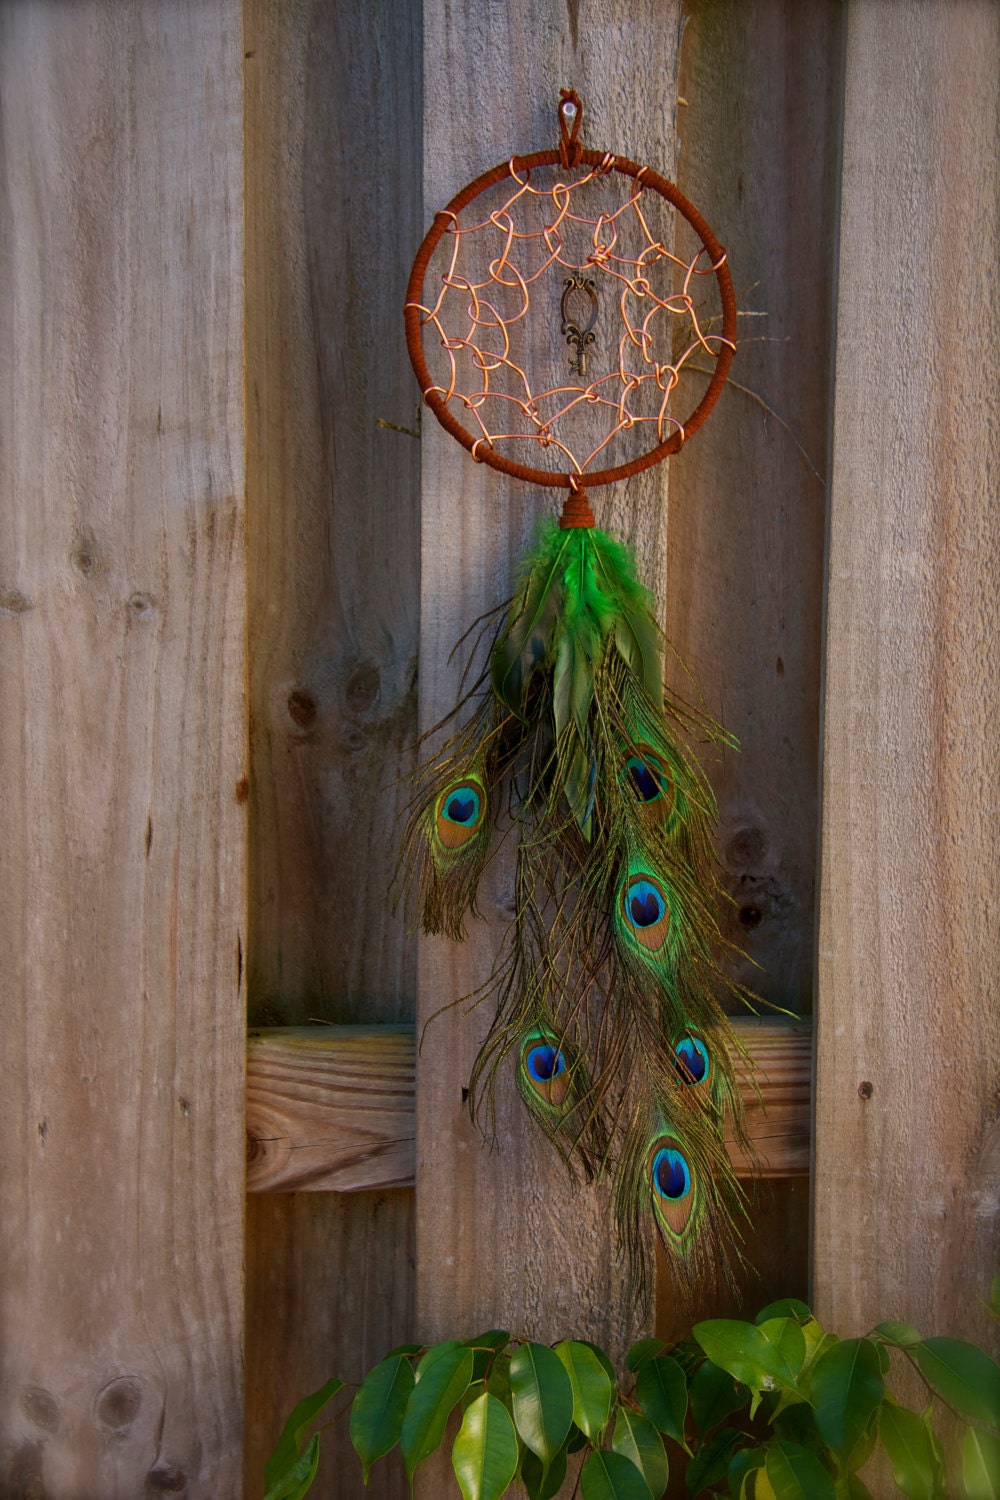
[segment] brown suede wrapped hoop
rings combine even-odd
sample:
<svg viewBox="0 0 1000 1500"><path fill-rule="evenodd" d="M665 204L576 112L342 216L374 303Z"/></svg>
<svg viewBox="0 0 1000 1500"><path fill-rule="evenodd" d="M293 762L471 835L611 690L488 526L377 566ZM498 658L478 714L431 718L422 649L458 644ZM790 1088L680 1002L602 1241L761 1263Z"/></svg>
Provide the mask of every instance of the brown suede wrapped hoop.
<svg viewBox="0 0 1000 1500"><path fill-rule="evenodd" d="M582 113L577 98L565 91L559 112L564 141L559 149L517 156L492 168L467 185L436 216L415 258L408 285L404 310L407 347L425 401L445 429L476 459L516 479L545 487L576 488L608 485L633 476L677 452L709 414L726 381L736 346L736 302L725 253L700 213L670 180L624 157L583 149L568 131L564 109L569 101L576 109L567 111L577 131ZM513 181L537 168L566 166L567 162L605 174L613 172L635 180L670 203L698 235L717 281L722 311L722 331L711 335L716 367L699 403L683 422L673 419L675 430L665 439L626 464L590 472L559 472L535 468L500 455L483 435L469 432L456 418L433 380L424 355L422 332L424 317L423 285L429 262L442 237L457 220L460 212L482 193L509 178Z"/></svg>

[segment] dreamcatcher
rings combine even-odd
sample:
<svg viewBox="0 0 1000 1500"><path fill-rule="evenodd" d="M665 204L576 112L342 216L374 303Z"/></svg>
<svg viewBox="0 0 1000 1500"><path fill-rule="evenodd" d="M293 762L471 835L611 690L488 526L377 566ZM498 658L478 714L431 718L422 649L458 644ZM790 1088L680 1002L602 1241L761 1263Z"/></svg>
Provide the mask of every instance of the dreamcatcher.
<svg viewBox="0 0 1000 1500"><path fill-rule="evenodd" d="M682 1274L691 1280L720 1263L745 1204L722 1138L727 1115L746 1144L733 1058L741 1053L719 999L730 986L720 967L711 835L717 811L708 781L683 746L692 739L724 740L723 730L664 691L663 638L627 550L597 528L586 491L622 481L676 452L708 415L726 379L735 347L736 306L724 252L695 208L664 177L623 157L582 148L580 98L562 91L559 150L514 157L469 184L437 215L415 259L405 309L408 348L427 406L474 458L520 480L567 491L561 515L545 522L521 564L514 595L484 626L492 633L488 667L444 722L459 727L419 770L401 856L401 873L415 887L423 930L460 939L484 870L507 836L516 839L515 914L490 978L471 1000L494 999L497 1013L472 1070L472 1113L490 1113L500 1067L511 1054L524 1104L567 1162L591 1177L610 1174L619 1239L640 1295L649 1288L647 1227L651 1219Z"/></svg>

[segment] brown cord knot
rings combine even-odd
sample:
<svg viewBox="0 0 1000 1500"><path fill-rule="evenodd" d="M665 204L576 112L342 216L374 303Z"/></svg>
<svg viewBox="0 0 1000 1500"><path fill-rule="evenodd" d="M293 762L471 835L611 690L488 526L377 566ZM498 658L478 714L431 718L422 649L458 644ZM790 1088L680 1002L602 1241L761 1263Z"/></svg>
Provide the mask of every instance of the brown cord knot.
<svg viewBox="0 0 1000 1500"><path fill-rule="evenodd" d="M583 109L581 100L574 89L561 89L558 110L560 129L560 140L559 149L561 166L566 170L577 167L584 149L578 139L582 122Z"/></svg>
<svg viewBox="0 0 1000 1500"><path fill-rule="evenodd" d="M569 492L563 506L559 524L561 529L592 528L597 524L585 491L578 483L575 476L571 476Z"/></svg>

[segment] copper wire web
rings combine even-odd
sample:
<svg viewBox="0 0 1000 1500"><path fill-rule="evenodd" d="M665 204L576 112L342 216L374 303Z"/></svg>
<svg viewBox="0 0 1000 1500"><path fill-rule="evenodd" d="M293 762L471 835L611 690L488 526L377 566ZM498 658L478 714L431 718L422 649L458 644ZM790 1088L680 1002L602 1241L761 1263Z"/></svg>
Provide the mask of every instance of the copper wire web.
<svg viewBox="0 0 1000 1500"><path fill-rule="evenodd" d="M536 484L580 489L626 478L675 452L707 416L724 383L735 347L735 302L724 252L699 214L671 183L646 167L607 153L582 150L577 141L582 111L575 95L565 91L560 110L562 149L509 160L472 182L438 214L415 260L406 301L407 343L425 400L445 427L480 461ZM593 320L593 330L566 324L566 305ZM693 405L690 390L700 384L700 399Z"/></svg>

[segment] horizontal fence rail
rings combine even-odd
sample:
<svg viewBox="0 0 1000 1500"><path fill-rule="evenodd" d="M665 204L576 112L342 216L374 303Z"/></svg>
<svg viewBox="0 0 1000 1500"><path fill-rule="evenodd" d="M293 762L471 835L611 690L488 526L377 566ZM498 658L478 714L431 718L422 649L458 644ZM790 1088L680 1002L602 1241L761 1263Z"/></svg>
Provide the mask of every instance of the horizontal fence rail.
<svg viewBox="0 0 1000 1500"><path fill-rule="evenodd" d="M415 1035L412 1026L274 1027L249 1034L247 1088L247 1189L251 1192L355 1191L413 1186L415 1171ZM759 1158L758 1173L770 1179L808 1174L811 1127L812 1028L808 1021L796 1024L741 1018L733 1026L753 1065L737 1059L750 1141ZM752 1168L734 1140L726 1141L737 1171L748 1176Z"/></svg>

